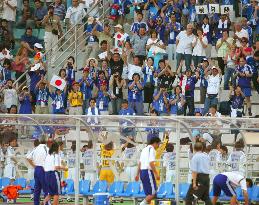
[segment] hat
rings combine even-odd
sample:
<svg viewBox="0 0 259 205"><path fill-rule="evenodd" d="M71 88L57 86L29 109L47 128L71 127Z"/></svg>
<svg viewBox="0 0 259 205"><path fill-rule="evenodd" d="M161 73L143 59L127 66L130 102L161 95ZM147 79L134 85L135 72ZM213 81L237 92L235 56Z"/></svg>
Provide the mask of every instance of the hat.
<svg viewBox="0 0 259 205"><path fill-rule="evenodd" d="M201 134L200 133L199 131L195 129L195 130L192 131L192 137L196 137Z"/></svg>
<svg viewBox="0 0 259 205"><path fill-rule="evenodd" d="M36 43L35 42L34 47L41 49L43 49L43 47L40 43Z"/></svg>
<svg viewBox="0 0 259 205"><path fill-rule="evenodd" d="M118 28L123 29L122 25L118 24L115 26L114 27L114 28Z"/></svg>
<svg viewBox="0 0 259 205"><path fill-rule="evenodd" d="M208 63L208 59L207 58L203 58L202 61L202 62L207 61Z"/></svg>
<svg viewBox="0 0 259 205"><path fill-rule="evenodd" d="M209 133L204 133L202 136L202 137L205 141L210 143L211 144L213 140L213 139Z"/></svg>
<svg viewBox="0 0 259 205"><path fill-rule="evenodd" d="M219 73L219 68L215 66L213 66L212 69L216 69Z"/></svg>
<svg viewBox="0 0 259 205"><path fill-rule="evenodd" d="M90 68L89 67L85 67L83 70L83 72L89 72L90 70Z"/></svg>
<svg viewBox="0 0 259 205"><path fill-rule="evenodd" d="M93 24L93 23L95 19L95 18L90 16L87 20L88 25L89 24Z"/></svg>
<svg viewBox="0 0 259 205"><path fill-rule="evenodd" d="M92 60L94 60L96 65L98 65L98 60L95 58L88 58L87 63L86 61L87 66L89 66L89 62Z"/></svg>
<svg viewBox="0 0 259 205"><path fill-rule="evenodd" d="M115 48L110 50L112 53L113 54L117 54L121 55L122 54L122 50L118 48Z"/></svg>
<svg viewBox="0 0 259 205"><path fill-rule="evenodd" d="M75 84L80 84L76 81L75 80L72 84L72 86L77 85Z"/></svg>
<svg viewBox="0 0 259 205"><path fill-rule="evenodd" d="M27 89L29 88L27 86L23 86L22 89L22 90Z"/></svg>
<svg viewBox="0 0 259 205"><path fill-rule="evenodd" d="M246 52L252 52L252 48L250 47L248 47L243 50Z"/></svg>

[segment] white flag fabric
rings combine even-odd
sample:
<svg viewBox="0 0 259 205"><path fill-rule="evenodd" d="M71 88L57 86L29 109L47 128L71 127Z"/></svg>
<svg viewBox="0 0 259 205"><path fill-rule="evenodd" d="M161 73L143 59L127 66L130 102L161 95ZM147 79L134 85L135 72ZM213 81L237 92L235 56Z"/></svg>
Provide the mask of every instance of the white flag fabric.
<svg viewBox="0 0 259 205"><path fill-rule="evenodd" d="M50 82L51 85L59 89L60 90L64 90L64 89L66 85L66 81L58 76L57 75L53 75L53 76Z"/></svg>
<svg viewBox="0 0 259 205"><path fill-rule="evenodd" d="M207 5L198 5L200 6L195 6L196 14L208 14L208 9Z"/></svg>
<svg viewBox="0 0 259 205"><path fill-rule="evenodd" d="M219 4L209 4L209 13L220 13L220 9Z"/></svg>
<svg viewBox="0 0 259 205"><path fill-rule="evenodd" d="M221 5L221 14L232 14L233 12L233 5Z"/></svg>

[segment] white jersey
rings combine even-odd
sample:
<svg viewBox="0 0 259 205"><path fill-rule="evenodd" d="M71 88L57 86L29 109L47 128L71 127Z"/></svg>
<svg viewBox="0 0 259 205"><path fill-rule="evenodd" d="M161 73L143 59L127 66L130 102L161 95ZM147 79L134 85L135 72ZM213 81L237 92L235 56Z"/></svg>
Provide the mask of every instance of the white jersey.
<svg viewBox="0 0 259 205"><path fill-rule="evenodd" d="M7 165L14 165L14 160L13 162L12 157L16 156L15 155L15 150L10 146L8 146L6 154L6 158L5 163Z"/></svg>
<svg viewBox="0 0 259 205"><path fill-rule="evenodd" d="M238 173L234 172L225 172L221 174L227 176L228 180L229 180L231 185L233 188L237 188L237 187L241 186L242 191L243 190L247 190L246 179L245 177Z"/></svg>
<svg viewBox="0 0 259 205"><path fill-rule="evenodd" d="M141 163L141 167L140 168L141 170L145 170L147 169L151 170L150 163L151 162L155 162L155 152L156 154L154 147L151 145L149 145L143 149L141 153L139 162Z"/></svg>
<svg viewBox="0 0 259 205"><path fill-rule="evenodd" d="M133 148L125 148L125 150L123 152L123 159L126 159L125 163L124 161L125 167L130 167L137 166L137 159L139 156L139 152L138 152L136 147L131 147ZM128 161L128 160L132 160L133 161Z"/></svg>
<svg viewBox="0 0 259 205"><path fill-rule="evenodd" d="M244 152L242 151L233 151L229 156L228 160L228 164L230 165L232 171L238 171L244 173L245 173L245 169L246 157Z"/></svg>
<svg viewBox="0 0 259 205"><path fill-rule="evenodd" d="M219 166L218 165L220 161L221 163L221 155L220 151L216 150L218 149L213 149L209 152L210 162L210 169L216 171L217 171Z"/></svg>
<svg viewBox="0 0 259 205"><path fill-rule="evenodd" d="M93 149L89 149L85 151L82 155L82 159L84 166L85 170L94 170L95 165L94 160L94 153Z"/></svg>
<svg viewBox="0 0 259 205"><path fill-rule="evenodd" d="M57 166L61 166L61 159L59 154L51 154L53 155L48 154L45 160L44 171L46 172L50 171L54 171L56 170L55 167Z"/></svg>
<svg viewBox="0 0 259 205"><path fill-rule="evenodd" d="M68 168L75 168L76 160L76 153L75 153L71 151L72 152L68 152L67 157L67 164Z"/></svg>
<svg viewBox="0 0 259 205"><path fill-rule="evenodd" d="M175 170L175 165L176 153L174 152L169 152L165 153L163 157L164 165L166 167L166 171Z"/></svg>
<svg viewBox="0 0 259 205"><path fill-rule="evenodd" d="M30 152L26 155L26 158L32 160L36 167L37 166L42 166L43 168L45 160L47 155L48 155L49 148L44 144L41 144L36 147Z"/></svg>

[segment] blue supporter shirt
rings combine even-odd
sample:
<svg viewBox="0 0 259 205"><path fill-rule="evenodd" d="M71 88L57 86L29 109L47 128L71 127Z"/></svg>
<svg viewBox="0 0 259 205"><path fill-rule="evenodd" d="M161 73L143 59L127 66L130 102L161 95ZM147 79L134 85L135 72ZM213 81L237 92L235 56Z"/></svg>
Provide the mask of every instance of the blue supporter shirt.
<svg viewBox="0 0 259 205"><path fill-rule="evenodd" d="M232 95L231 98L232 108L235 109L242 109L243 107L245 97L244 99L244 97L240 95L241 96Z"/></svg>
<svg viewBox="0 0 259 205"><path fill-rule="evenodd" d="M180 33L181 29L181 24L177 22L173 23L175 24L170 23L169 25L168 23L167 30L169 31L168 40L168 44L176 44L176 38L179 33ZM174 27L175 25L176 29L175 31Z"/></svg>
<svg viewBox="0 0 259 205"><path fill-rule="evenodd" d="M38 71L34 72L36 71L31 71L28 73L30 77L30 90L31 92L35 92L35 90L37 83L41 80L41 76L46 74L46 72L42 70Z"/></svg>
<svg viewBox="0 0 259 205"><path fill-rule="evenodd" d="M194 76L190 76L192 77L187 78L185 89L185 96L188 97L194 97L195 84L197 83L197 78Z"/></svg>
<svg viewBox="0 0 259 205"><path fill-rule="evenodd" d="M165 44L165 32L166 28L165 25L157 25L155 29L158 35L158 38L164 42Z"/></svg>
<svg viewBox="0 0 259 205"><path fill-rule="evenodd" d="M83 96L83 100L90 100L88 99L92 98L92 96L93 82L92 78L88 77L87 80L87 81L89 84L89 86L87 86L86 82L83 82L80 87L80 91L82 92ZM78 83L79 82L80 82L84 79L79 79Z"/></svg>
<svg viewBox="0 0 259 205"><path fill-rule="evenodd" d="M102 91L98 91L97 99L96 100L96 104L99 111L108 111L109 97L110 96L105 96L103 92Z"/></svg>
<svg viewBox="0 0 259 205"><path fill-rule="evenodd" d="M143 98L142 93L143 93L143 89L140 89L136 86L138 85L134 85L133 89L132 90L128 89L128 101L131 102L143 102ZM131 81L128 85L129 88L132 83ZM143 85L145 84L141 83L142 86L145 86Z"/></svg>
<svg viewBox="0 0 259 205"><path fill-rule="evenodd" d="M119 111L119 115L135 115L135 112L132 108L128 107L127 109L123 109L123 108Z"/></svg>
<svg viewBox="0 0 259 205"><path fill-rule="evenodd" d="M21 38L21 41L23 41L29 44L30 48L33 49L34 48L34 44L37 43L41 43L41 42L37 37L33 36L29 36L25 34L25 36L24 34Z"/></svg>
<svg viewBox="0 0 259 205"><path fill-rule="evenodd" d="M148 132L147 135L147 142L149 142L152 138L156 137L160 137L159 136L160 129L156 127L149 127L144 129L146 130L144 131Z"/></svg>
<svg viewBox="0 0 259 205"><path fill-rule="evenodd" d="M180 93L179 97L175 104L171 105L170 113L175 115L179 114L183 114L184 112L184 106L181 105L181 99L184 98L185 98L183 94ZM174 100L177 99L177 95L176 94L172 94L170 97L170 100Z"/></svg>
<svg viewBox="0 0 259 205"><path fill-rule="evenodd" d="M53 114L64 114L65 112L64 101L65 103L65 95L63 91L59 96L57 93L53 93L49 96L52 98L53 102L52 101L53 110Z"/></svg>
<svg viewBox="0 0 259 205"><path fill-rule="evenodd" d="M131 32L136 33L138 33L140 28L141 27L145 27L147 32L148 30L148 25L144 22L134 22L131 27Z"/></svg>
<svg viewBox="0 0 259 205"><path fill-rule="evenodd" d="M251 88L251 79L253 78L249 77L243 77L239 76L238 79L238 85L242 88ZM246 64L245 66L238 66L238 72L243 73L253 74L253 72L252 67Z"/></svg>
<svg viewBox="0 0 259 205"><path fill-rule="evenodd" d="M71 86L73 82L75 79L75 74L76 72L73 68L73 67L68 66L66 70L66 75L67 77L66 78L69 86Z"/></svg>
<svg viewBox="0 0 259 205"><path fill-rule="evenodd" d="M146 83L151 83L153 85L155 84L154 77L154 72L156 71L152 71L148 66L146 66L142 69L144 70L142 71L144 75L144 85L148 84Z"/></svg>
<svg viewBox="0 0 259 205"><path fill-rule="evenodd" d="M164 101L163 93L161 94L160 95L158 100L153 100L152 105L152 106L159 114L166 113L167 113L167 109L166 104ZM153 97L157 95L160 92L158 91L154 93L153 96ZM167 93L166 96L167 100L169 100L169 97Z"/></svg>
<svg viewBox="0 0 259 205"><path fill-rule="evenodd" d="M12 73L11 70L7 69L3 67L2 68L0 64L0 71L2 75L4 80L5 80L5 82L10 79L12 79L11 76Z"/></svg>
<svg viewBox="0 0 259 205"><path fill-rule="evenodd" d="M47 88L45 88L42 90L38 88L35 91L36 101L36 105L38 105L42 106L42 105L46 106L48 105L49 95L50 97L49 89Z"/></svg>

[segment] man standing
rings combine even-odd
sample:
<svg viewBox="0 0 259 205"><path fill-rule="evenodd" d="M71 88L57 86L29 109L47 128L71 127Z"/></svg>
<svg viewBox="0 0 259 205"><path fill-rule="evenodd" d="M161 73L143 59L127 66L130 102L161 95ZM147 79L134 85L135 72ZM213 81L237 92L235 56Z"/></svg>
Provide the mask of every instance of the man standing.
<svg viewBox="0 0 259 205"><path fill-rule="evenodd" d="M141 205L145 205L150 204L152 199L153 200L156 196L156 192L157 188L156 184L156 180L160 180L160 177L155 167L155 159L156 151L154 151L158 148L161 141L159 137L155 137L150 140L149 145L142 150L138 166L137 174L135 178L137 182L139 179L139 174L143 185L143 189L145 193L146 197L140 204Z"/></svg>
<svg viewBox="0 0 259 205"><path fill-rule="evenodd" d="M14 25L16 18L16 12L17 4L17 0L3 0L4 4L3 2L3 14L2 19L4 19L8 21L8 28L9 32L13 33L12 32L14 27Z"/></svg>
<svg viewBox="0 0 259 205"><path fill-rule="evenodd" d="M209 191L210 181L209 177L210 169L210 159L208 155L209 154L204 153L203 150L203 144L199 142L195 143L194 148L195 153L193 157L192 156L191 164L190 168L192 172L192 184L191 184L187 193L186 198L185 204L188 205L192 205L193 201L200 199L204 201L206 205L212 205L211 201L209 197Z"/></svg>
<svg viewBox="0 0 259 205"><path fill-rule="evenodd" d="M31 166L35 168L34 171L35 186L34 187L34 205L39 205L40 203L40 198L41 191L42 189L46 197L47 194L46 192L45 181L45 174L43 166L44 166L46 155L47 157L48 151L48 147L46 146L46 142L43 138L40 143L32 152L27 155L27 159Z"/></svg>
<svg viewBox="0 0 259 205"><path fill-rule="evenodd" d="M237 196L235 190L237 187L241 187L243 193L245 205L248 205L249 203L248 195L247 191L247 187L246 178L237 172L224 172L215 176L213 183L213 195L212 204L215 205L219 196L220 196L222 190L224 192L226 196L231 197L230 204L230 205L234 205L239 204L237 200Z"/></svg>
<svg viewBox="0 0 259 205"><path fill-rule="evenodd" d="M54 15L54 8L53 6L49 6L48 9L48 14L43 18L42 25L45 26L45 34L44 38L45 46L46 51L48 51L47 60L51 63L51 67L54 67L54 65L56 58L58 47L57 43L58 41L58 37L59 35L62 36L62 30L61 26L60 19L58 16ZM50 50L51 48L51 52Z"/></svg>

